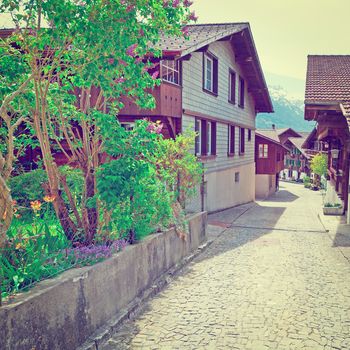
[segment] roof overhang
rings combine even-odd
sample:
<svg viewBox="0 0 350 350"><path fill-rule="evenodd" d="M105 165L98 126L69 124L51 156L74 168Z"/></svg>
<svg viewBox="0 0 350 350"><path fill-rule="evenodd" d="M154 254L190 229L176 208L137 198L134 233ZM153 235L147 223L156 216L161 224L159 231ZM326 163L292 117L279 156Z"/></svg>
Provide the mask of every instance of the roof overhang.
<svg viewBox="0 0 350 350"><path fill-rule="evenodd" d="M268 141L275 144L288 151L289 151L289 149L283 145L281 143L266 136L261 134L257 131L255 133L256 136Z"/></svg>

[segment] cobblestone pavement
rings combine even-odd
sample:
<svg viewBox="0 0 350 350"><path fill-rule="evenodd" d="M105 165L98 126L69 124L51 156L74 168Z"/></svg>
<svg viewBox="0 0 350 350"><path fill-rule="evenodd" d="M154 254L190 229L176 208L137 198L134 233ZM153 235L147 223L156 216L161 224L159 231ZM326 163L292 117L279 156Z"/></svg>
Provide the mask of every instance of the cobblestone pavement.
<svg viewBox="0 0 350 350"><path fill-rule="evenodd" d="M252 350L273 349L282 350L286 349L307 350L350 349L350 264L334 240L333 232L326 232L317 215L321 205L321 194L304 189L301 185L283 183L280 192L266 201L230 210L210 216L212 234L218 236L213 244L184 269L165 290L145 305L144 311L134 320L125 323L102 350L123 349L237 349ZM343 249L350 249L347 241L342 241Z"/></svg>

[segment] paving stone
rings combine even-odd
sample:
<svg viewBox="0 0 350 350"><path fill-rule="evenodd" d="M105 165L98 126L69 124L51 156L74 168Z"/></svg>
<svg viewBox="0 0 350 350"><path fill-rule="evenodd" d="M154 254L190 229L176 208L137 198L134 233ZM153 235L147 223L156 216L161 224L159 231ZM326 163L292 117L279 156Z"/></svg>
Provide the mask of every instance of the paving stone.
<svg viewBox="0 0 350 350"><path fill-rule="evenodd" d="M325 232L318 218L322 198L321 193L310 191L299 185L281 183L281 191L267 200L256 204L215 214L211 219L212 227L223 222L225 227L215 231L215 240L209 248L196 258L159 294L149 301L141 315L121 326L105 346L99 346L99 350L126 349L184 349L301 350L350 349L350 264L341 252L341 248L333 244L335 237L331 232Z"/></svg>

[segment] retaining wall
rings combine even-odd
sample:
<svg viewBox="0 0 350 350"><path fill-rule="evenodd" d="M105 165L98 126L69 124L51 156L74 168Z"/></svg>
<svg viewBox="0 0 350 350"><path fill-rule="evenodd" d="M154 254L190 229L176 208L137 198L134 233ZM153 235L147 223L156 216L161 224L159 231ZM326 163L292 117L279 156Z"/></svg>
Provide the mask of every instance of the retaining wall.
<svg viewBox="0 0 350 350"><path fill-rule="evenodd" d="M16 296L10 303L6 303L0 307L0 350L34 350L49 349L65 350L75 349L82 344L95 332L124 309L146 290L151 287L153 282L188 255L206 240L206 228L207 214L203 212L194 215L189 218L189 234L186 241L180 239L174 229L149 236L138 244L126 247L125 250L102 262L92 266L70 270L53 279L44 281L40 283L30 291Z"/></svg>

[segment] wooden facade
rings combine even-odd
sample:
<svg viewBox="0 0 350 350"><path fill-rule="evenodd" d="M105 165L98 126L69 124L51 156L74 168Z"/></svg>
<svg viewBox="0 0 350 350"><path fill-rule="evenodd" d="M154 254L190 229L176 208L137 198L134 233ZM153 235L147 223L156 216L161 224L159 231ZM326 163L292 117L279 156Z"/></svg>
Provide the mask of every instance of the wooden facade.
<svg viewBox="0 0 350 350"><path fill-rule="evenodd" d="M267 138L257 132L255 136L255 150L256 170L256 174L277 174L284 169L284 161L285 155L287 151L281 144Z"/></svg>

